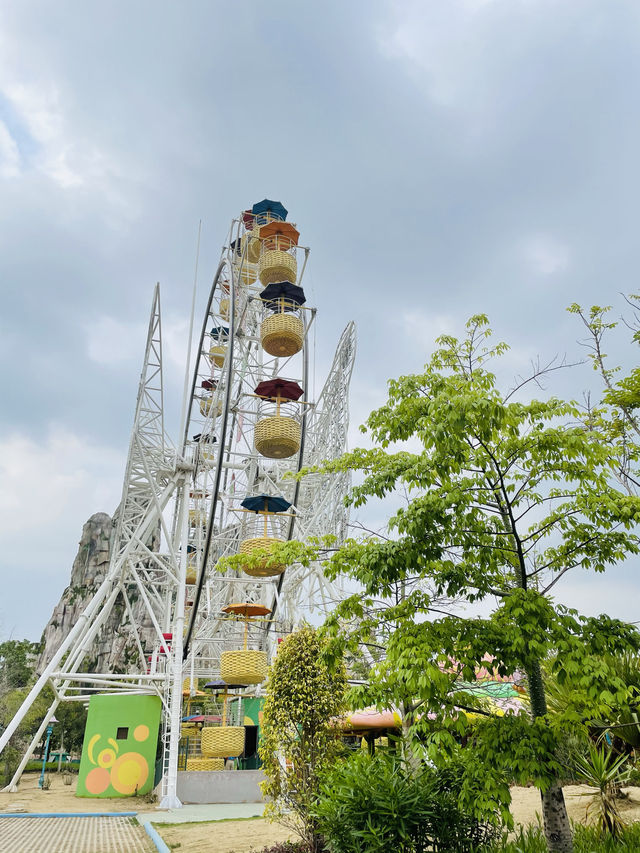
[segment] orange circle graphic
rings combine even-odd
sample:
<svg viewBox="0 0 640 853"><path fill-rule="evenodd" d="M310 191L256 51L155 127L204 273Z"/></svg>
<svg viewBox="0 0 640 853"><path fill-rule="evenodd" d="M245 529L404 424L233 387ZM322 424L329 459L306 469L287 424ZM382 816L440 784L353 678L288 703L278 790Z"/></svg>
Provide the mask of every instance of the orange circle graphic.
<svg viewBox="0 0 640 853"><path fill-rule="evenodd" d="M104 748L98 755L97 759L98 765L102 768L107 768L111 767L114 763L116 759L116 754L114 750L109 748Z"/></svg>
<svg viewBox="0 0 640 853"><path fill-rule="evenodd" d="M147 763L144 758L137 753L133 752L128 752L119 757L115 762L111 770L111 783L115 790L122 794L129 795L142 788L148 777L149 773L149 768Z"/></svg>
<svg viewBox="0 0 640 853"><path fill-rule="evenodd" d="M101 794L106 790L110 783L110 776L108 770L100 767L94 767L87 775L85 781L85 785L88 792L95 795Z"/></svg>
<svg viewBox="0 0 640 853"><path fill-rule="evenodd" d="M136 727L133 733L135 740L139 742L145 741L149 735L149 729L147 725L141 724Z"/></svg>

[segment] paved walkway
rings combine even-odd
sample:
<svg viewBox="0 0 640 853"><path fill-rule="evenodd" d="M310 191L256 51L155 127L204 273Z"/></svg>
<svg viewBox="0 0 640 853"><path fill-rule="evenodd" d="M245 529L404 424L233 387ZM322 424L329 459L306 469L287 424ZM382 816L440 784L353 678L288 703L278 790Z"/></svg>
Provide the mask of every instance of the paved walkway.
<svg viewBox="0 0 640 853"><path fill-rule="evenodd" d="M0 816L0 853L155 853L156 847L146 833L143 826L138 824L130 817L4 817Z"/></svg>
<svg viewBox="0 0 640 853"><path fill-rule="evenodd" d="M264 811L264 803L233 803L231 804L185 804L181 809L161 810L157 809L147 812L139 812L137 816L141 824L149 820L152 824L197 822L204 821L238 819L262 816Z"/></svg>

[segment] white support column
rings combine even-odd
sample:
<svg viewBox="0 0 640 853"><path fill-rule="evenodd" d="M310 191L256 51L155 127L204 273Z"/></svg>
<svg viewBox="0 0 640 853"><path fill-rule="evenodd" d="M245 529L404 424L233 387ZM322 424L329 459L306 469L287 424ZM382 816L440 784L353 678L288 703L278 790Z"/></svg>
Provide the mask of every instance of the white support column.
<svg viewBox="0 0 640 853"><path fill-rule="evenodd" d="M56 690L56 696L37 732L32 739L10 782L3 790L16 793L18 784L26 766L36 746L42 737L48 723L55 711L70 682L66 679L61 686L61 690ZM77 671L88 649L110 610L113 603L118 593L118 589L114 588L102 609L92 622L85 621L84 626L85 630L83 635L78 639L80 653L76 657L72 665L67 662L70 666L69 672L73 673ZM48 679L55 670L53 665L60 654L60 649L41 677L41 679ZM87 615L87 610L79 619L79 623L83 616ZM107 583L106 579L100 589ZM28 696L20 711L29 698Z"/></svg>
<svg viewBox="0 0 640 853"><path fill-rule="evenodd" d="M45 685L52 673L57 670L58 666L64 655L86 629L90 619L99 607L111 583L110 579L106 577L91 601L63 642L39 678L31 689L18 710L0 737L0 754L18 727L27 712Z"/></svg>
<svg viewBox="0 0 640 853"><path fill-rule="evenodd" d="M182 803L177 795L177 783L179 748L181 729L183 671L183 641L188 532L188 486L185 480L181 492L181 501L179 525L181 547L179 567L179 580L176 592L175 613L173 624L172 649L173 664L171 701L170 710L169 757L167 772L165 794L158 808L165 809L182 808Z"/></svg>

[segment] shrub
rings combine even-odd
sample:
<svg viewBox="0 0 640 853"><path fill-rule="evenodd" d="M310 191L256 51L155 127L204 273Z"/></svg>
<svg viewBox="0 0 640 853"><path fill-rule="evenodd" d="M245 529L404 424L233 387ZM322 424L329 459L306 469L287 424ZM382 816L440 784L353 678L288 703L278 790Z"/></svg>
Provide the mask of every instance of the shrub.
<svg viewBox="0 0 640 853"><path fill-rule="evenodd" d="M315 629L305 625L283 641L269 671L262 724L262 737L259 749L266 780L262 785L263 794L271 798L265 808L265 817L275 817L298 833L313 852L321 850L322 844L317 835L312 808L317 799L321 772L331 766L342 750L339 733L332 721L343 711L346 674L342 663L331 669L322 658L326 646Z"/></svg>
<svg viewBox="0 0 640 853"><path fill-rule="evenodd" d="M481 823L460 808L459 801L461 772L454 764L440 771L424 764L412 771L402 759L390 753L380 753L372 758L365 754L355 755L326 774L316 811L319 832L324 836L329 853L421 853L428 850L437 853L480 853L500 833L497 828Z"/></svg>
<svg viewBox="0 0 640 853"><path fill-rule="evenodd" d="M24 772L41 772L42 768L42 760L36 760L30 760L27 764ZM62 764L61 771L75 774L79 773L79 763L67 763L63 761ZM53 761L48 761L45 766L45 772L58 772L58 760Z"/></svg>
<svg viewBox="0 0 640 853"><path fill-rule="evenodd" d="M588 827L581 825L574 825L574 853L636 853L640 848L640 821L622 828L619 837L615 839L609 835L603 833L594 827ZM519 827L515 836L510 840L504 839L491 848L492 853L547 853L548 848L542 830L539 826Z"/></svg>

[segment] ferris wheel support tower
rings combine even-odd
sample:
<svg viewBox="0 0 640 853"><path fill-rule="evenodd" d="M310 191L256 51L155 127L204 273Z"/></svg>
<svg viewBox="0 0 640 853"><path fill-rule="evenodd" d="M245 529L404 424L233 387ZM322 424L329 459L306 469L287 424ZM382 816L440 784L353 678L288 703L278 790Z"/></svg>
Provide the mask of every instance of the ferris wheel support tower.
<svg viewBox="0 0 640 853"><path fill-rule="evenodd" d="M155 288L121 500L116 517L114 544L106 576L0 738L1 753L46 683L51 686L55 697L6 790L15 790L24 769L60 701L84 701L99 692L152 693L162 699L164 755L162 802L165 807L178 807L177 774L184 675L210 675L218 671L221 650L229 640L229 621L219 619L222 608L232 600L255 601L260 598L291 627L299 621L306 605L328 608L342 593L338 585L329 583L318 566L289 566L277 581L217 574L214 566L221 555L236 552L248 519L236 513L240 490L288 494L295 513L289 522L287 538L303 539L332 532L340 541L347 534L344 501L349 475L311 475L299 483L287 478L289 473L340 455L346 448L348 420L348 389L355 356L355 327L351 322L343 332L327 381L316 402L309 401L301 420L302 438L298 455L292 460L265 460L255 451L253 429L259 408L252 390L256 383L291 367L291 359L265 360L260 346L260 317L264 307L247 254L248 246L240 218L234 221L209 295L188 404L177 451L165 431L159 286ZM133 655L126 672L83 672L93 644L117 604L123 608ZM227 317L225 348L204 346L208 326L213 322L218 330ZM304 319L303 381L307 387L308 367L307 342L309 321ZM187 576L195 553L198 569L197 599ZM202 434L188 440L189 433L198 427ZM308 254L304 248L304 262L298 281L302 278ZM264 642L276 645L273 635Z"/></svg>

